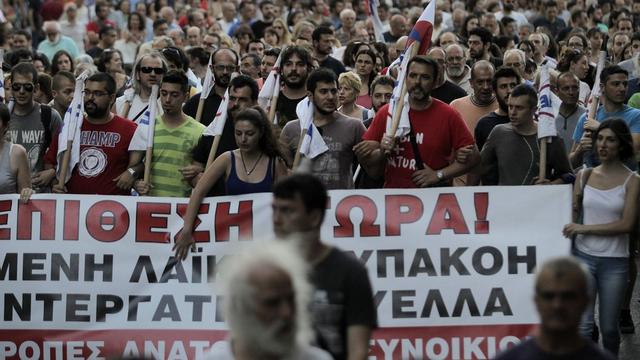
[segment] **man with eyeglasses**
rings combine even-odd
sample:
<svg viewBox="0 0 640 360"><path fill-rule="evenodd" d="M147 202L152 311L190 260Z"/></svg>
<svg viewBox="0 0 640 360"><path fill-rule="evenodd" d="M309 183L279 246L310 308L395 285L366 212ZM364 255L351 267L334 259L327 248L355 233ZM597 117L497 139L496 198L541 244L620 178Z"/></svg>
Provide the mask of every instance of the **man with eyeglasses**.
<svg viewBox="0 0 640 360"><path fill-rule="evenodd" d="M216 113L231 79L231 75L238 70L238 55L231 49L224 48L216 50L212 54L211 69L214 75L215 81L214 87L209 95L205 100L202 115L200 122L207 127L215 117ZM196 94L189 99L184 105L183 112L189 116L195 118L201 94Z"/></svg>
<svg viewBox="0 0 640 360"><path fill-rule="evenodd" d="M495 360L528 359L545 359L560 358L565 359L614 360L614 356L602 349L588 339L583 338L579 333L579 326L582 316L590 302L588 273L584 266L572 257L562 257L549 260L542 265L536 276L534 302L542 323L533 336L516 346L497 356Z"/></svg>
<svg viewBox="0 0 640 360"><path fill-rule="evenodd" d="M133 88L127 89L124 95L117 98L115 104L115 112L121 116L137 123L148 108L152 85L159 84L163 74L166 72L167 67L164 59L160 53L152 52L141 57L136 63L133 70Z"/></svg>
<svg viewBox="0 0 640 360"><path fill-rule="evenodd" d="M72 146L79 146L80 152L79 162L72 171L70 179L64 184L56 180L52 188L54 193L116 195L129 195L137 173L142 173L142 166L137 164L139 160L134 153L128 150L131 141L137 127L136 123L109 112L115 100L116 84L114 79L108 73L97 73L87 78L83 95L84 107L86 115L82 123L80 137L80 143ZM45 165L49 172L55 175L57 163L58 142L59 138L55 136L45 158Z"/></svg>
<svg viewBox="0 0 640 360"><path fill-rule="evenodd" d="M11 92L15 100L15 104L12 112L8 131L12 142L23 146L26 150L32 176L32 184L34 188L42 190L49 185L54 176L50 173L43 171L43 160L45 152L51 143L53 136L61 126L62 122L60 115L49 106L37 104L34 100L34 95L39 87L37 80L37 72L32 63L19 63L11 69Z"/></svg>
<svg viewBox="0 0 640 360"><path fill-rule="evenodd" d="M445 79L462 88L465 92L470 93L472 91L470 82L471 74L470 66L466 65L467 59L464 48L458 44L451 44L445 48Z"/></svg>

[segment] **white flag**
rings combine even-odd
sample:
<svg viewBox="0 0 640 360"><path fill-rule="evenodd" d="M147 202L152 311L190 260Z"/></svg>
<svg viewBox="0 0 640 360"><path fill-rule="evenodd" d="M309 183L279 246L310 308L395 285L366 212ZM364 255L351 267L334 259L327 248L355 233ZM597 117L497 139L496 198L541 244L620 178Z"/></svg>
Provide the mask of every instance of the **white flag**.
<svg viewBox="0 0 640 360"><path fill-rule="evenodd" d="M158 108L157 101L159 90L159 85L153 85L149 100L149 104L143 115L140 118L138 122L138 126L130 143L128 150L131 151L142 151L153 147L153 143L155 128L155 120L158 114Z"/></svg>
<svg viewBox="0 0 640 360"><path fill-rule="evenodd" d="M204 99L206 99L209 95L214 86L215 82L214 76L212 71L211 69L212 63L210 58L202 88L201 97L199 98Z"/></svg>
<svg viewBox="0 0 640 360"><path fill-rule="evenodd" d="M3 64L4 50L0 48L0 102L5 102L6 100L5 98L6 96L4 84L4 73L2 68Z"/></svg>
<svg viewBox="0 0 640 360"><path fill-rule="evenodd" d="M276 61L264 83L262 88L259 93L258 98L258 104L268 113L270 112L270 108L273 98L279 96L280 86L280 71L282 51Z"/></svg>
<svg viewBox="0 0 640 360"><path fill-rule="evenodd" d="M401 100L400 97L402 88L406 78L408 62L410 61L409 55L413 47L417 45L414 41L400 56L400 65L396 82L389 105L386 126L386 131L388 134L391 130L393 116L395 109L399 104ZM408 102L408 95L407 93L404 100L403 98L403 109L400 118L398 129L396 130L395 137L402 137L408 135L410 131L409 112L410 108Z"/></svg>
<svg viewBox="0 0 640 360"><path fill-rule="evenodd" d="M548 65L543 65L540 74L540 83L538 91L539 95L538 104L538 139L557 136L557 131L555 125L555 119L557 115L554 112L550 82L549 69Z"/></svg>
<svg viewBox="0 0 640 360"><path fill-rule="evenodd" d="M605 63L606 57L606 51L600 51L599 54L595 78L594 85L587 102L586 109L587 110L585 115L587 120L591 116L589 113L591 109L593 101L601 96L600 79L601 73ZM593 114L593 118L595 118L596 114Z"/></svg>
<svg viewBox="0 0 640 360"><path fill-rule="evenodd" d="M383 25L379 17L378 10L379 0L368 0L368 4L370 13L371 14L375 37L375 41L385 43L383 32Z"/></svg>
<svg viewBox="0 0 640 360"><path fill-rule="evenodd" d="M193 71L189 68L186 74L188 81L189 85L195 88L197 92L202 92L203 88L203 87L200 80Z"/></svg>
<svg viewBox="0 0 640 360"><path fill-rule="evenodd" d="M227 88L213 120L205 130L203 135L210 136L215 136L222 135L225 124L227 120L227 116L229 97L229 92L228 88Z"/></svg>
<svg viewBox="0 0 640 360"><path fill-rule="evenodd" d="M71 176L73 169L79 161L80 157L80 136L84 113L84 98L83 93L86 79L89 75L89 71L84 71L76 80L73 98L64 116L63 125L59 133L58 138L57 165L56 173L59 178L61 172L63 155L67 148L67 142L72 141L75 145L71 147L70 159L66 173L65 179L63 179L64 183L68 182Z"/></svg>
<svg viewBox="0 0 640 360"><path fill-rule="evenodd" d="M313 123L313 105L308 97L298 103L296 110L300 124L301 132L304 131L304 136L299 152L309 158L314 158L328 150L328 148L316 126Z"/></svg>

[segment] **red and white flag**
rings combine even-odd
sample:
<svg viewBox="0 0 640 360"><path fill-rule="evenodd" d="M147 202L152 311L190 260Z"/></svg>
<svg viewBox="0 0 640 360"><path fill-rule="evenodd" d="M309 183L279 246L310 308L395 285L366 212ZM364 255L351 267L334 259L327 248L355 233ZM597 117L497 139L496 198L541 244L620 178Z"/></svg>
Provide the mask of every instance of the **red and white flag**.
<svg viewBox="0 0 640 360"><path fill-rule="evenodd" d="M435 22L435 18L436 0L431 0L419 18L409 34L406 45L407 49L413 42L419 42L420 46L417 54L422 55L426 54L430 46L433 30L433 25Z"/></svg>

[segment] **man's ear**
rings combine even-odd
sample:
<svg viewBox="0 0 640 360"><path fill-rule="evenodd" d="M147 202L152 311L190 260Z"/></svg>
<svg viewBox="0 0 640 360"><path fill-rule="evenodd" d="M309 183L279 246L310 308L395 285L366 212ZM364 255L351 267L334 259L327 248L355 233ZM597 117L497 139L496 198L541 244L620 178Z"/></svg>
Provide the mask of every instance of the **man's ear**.
<svg viewBox="0 0 640 360"><path fill-rule="evenodd" d="M310 213L311 215L311 219L310 219L312 227L315 228L320 228L323 222L324 218L324 210L316 209Z"/></svg>

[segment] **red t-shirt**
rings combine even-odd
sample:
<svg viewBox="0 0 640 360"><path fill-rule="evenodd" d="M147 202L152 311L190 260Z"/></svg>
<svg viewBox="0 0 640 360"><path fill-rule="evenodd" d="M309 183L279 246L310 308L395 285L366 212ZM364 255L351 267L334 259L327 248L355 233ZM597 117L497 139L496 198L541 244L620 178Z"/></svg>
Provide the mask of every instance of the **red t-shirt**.
<svg viewBox="0 0 640 360"><path fill-rule="evenodd" d="M101 27L105 26L109 26L115 28L113 29L117 29L116 23L108 19L105 19L102 25L95 21L90 21L92 22L87 23L86 28L87 32L93 32L97 34L99 34Z"/></svg>
<svg viewBox="0 0 640 360"><path fill-rule="evenodd" d="M80 161L75 167L69 180L66 185L69 194L127 195L131 193L127 190L122 190L118 188L113 180L127 169L129 161L129 144L134 134L137 124L116 115L111 121L105 124L93 124L85 120L82 125L80 139ZM57 161L56 157L58 146L58 136L54 136L45 157L45 163L56 165Z"/></svg>
<svg viewBox="0 0 640 360"><path fill-rule="evenodd" d="M442 101L432 98L432 104L426 110L418 111L411 109L409 113L409 118L423 162L432 169L436 170L444 168L450 164L453 151L465 146L474 144L474 139L458 112ZM416 188L411 178L412 174L416 170L414 152L408 135L401 139L387 160L387 164L385 168L385 188ZM364 135L362 140L371 140L380 141L386 131L386 125L388 110L388 105L384 105L377 113L370 127Z"/></svg>

